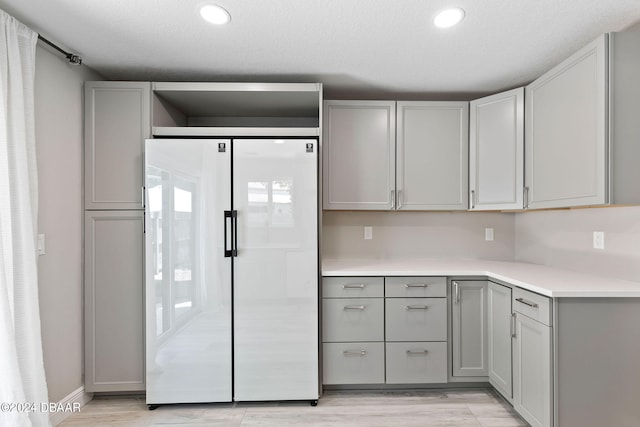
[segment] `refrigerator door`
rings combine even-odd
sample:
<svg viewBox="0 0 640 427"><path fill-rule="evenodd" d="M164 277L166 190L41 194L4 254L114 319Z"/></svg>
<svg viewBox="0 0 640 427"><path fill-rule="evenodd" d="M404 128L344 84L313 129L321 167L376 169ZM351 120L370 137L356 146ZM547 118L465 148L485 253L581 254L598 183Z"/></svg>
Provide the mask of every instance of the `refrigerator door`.
<svg viewBox="0 0 640 427"><path fill-rule="evenodd" d="M225 258L225 228L231 229L223 211L230 209L230 140L187 139L183 140L154 139L146 141L145 155L146 165L146 389L147 404L202 402L224 402L232 400L231 319L231 258Z"/></svg>
<svg viewBox="0 0 640 427"><path fill-rule="evenodd" d="M237 216L237 255L234 260L234 399L238 401L281 400L318 400L318 281L317 140L268 140L234 139L233 144L233 203Z"/></svg>

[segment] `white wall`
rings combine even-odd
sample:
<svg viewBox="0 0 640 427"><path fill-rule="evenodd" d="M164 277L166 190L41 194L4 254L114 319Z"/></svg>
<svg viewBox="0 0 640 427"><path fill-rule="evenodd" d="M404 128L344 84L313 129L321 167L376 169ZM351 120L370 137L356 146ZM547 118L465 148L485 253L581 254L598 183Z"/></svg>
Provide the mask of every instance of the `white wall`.
<svg viewBox="0 0 640 427"><path fill-rule="evenodd" d="M515 249L515 222L513 213L450 212L358 212L325 211L323 215L322 250L324 259L347 258L393 258L461 258L513 260ZM373 240L363 240L363 226L373 226ZM485 241L485 227L494 228L495 241Z"/></svg>
<svg viewBox="0 0 640 427"><path fill-rule="evenodd" d="M516 260L530 262L640 282L640 207L612 207L604 208L540 211L516 214ZM605 250L593 249L593 231L605 231Z"/></svg>
<svg viewBox="0 0 640 427"><path fill-rule="evenodd" d="M39 279L39 293L44 359L50 402L57 402L83 385L82 255L83 127L82 85L84 80L100 80L99 76L85 66L80 67L69 65L59 53L54 53L38 44L36 55L35 100L36 145L38 165L39 197L39 232L46 235L46 254L39 257L38 265Z"/></svg>

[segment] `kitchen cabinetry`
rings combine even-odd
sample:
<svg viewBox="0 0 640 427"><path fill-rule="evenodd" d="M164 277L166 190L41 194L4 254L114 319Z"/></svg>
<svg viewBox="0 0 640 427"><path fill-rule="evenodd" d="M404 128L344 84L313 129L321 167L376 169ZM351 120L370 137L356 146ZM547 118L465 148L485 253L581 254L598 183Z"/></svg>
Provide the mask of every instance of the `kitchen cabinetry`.
<svg viewBox="0 0 640 427"><path fill-rule="evenodd" d="M99 210L116 209L143 209L142 191L143 183L143 157L144 139L150 137L150 95L151 84L147 82L85 82L85 209Z"/></svg>
<svg viewBox="0 0 640 427"><path fill-rule="evenodd" d="M515 326L513 346L513 401L514 409L528 422L534 427L548 427L553 425L552 412L552 361L551 332L551 303L549 299L537 294L516 288L513 293L513 309L515 313Z"/></svg>
<svg viewBox="0 0 640 427"><path fill-rule="evenodd" d="M431 383L447 383L447 330L446 277L386 277L385 282L385 329L386 351L386 384Z"/></svg>
<svg viewBox="0 0 640 427"><path fill-rule="evenodd" d="M323 377L325 385L447 383L447 324L446 277L324 277L323 282Z"/></svg>
<svg viewBox="0 0 640 427"><path fill-rule="evenodd" d="M469 167L469 182L470 210L523 209L524 171L524 87L512 90L475 100L470 102Z"/></svg>
<svg viewBox="0 0 640 427"><path fill-rule="evenodd" d="M144 321L143 316L144 262L143 243L144 211L86 211L85 216L85 391L90 392L138 391L145 389L144 354Z"/></svg>
<svg viewBox="0 0 640 427"><path fill-rule="evenodd" d="M339 384L383 384L385 380L384 361L385 357L384 342L384 277L337 277L323 279L322 321L323 361L323 382L328 385Z"/></svg>
<svg viewBox="0 0 640 427"><path fill-rule="evenodd" d="M323 205L323 209L382 210L451 210L467 208L468 171L468 102L397 102L389 101L324 101L323 152ZM397 140L396 135L396 114L397 118Z"/></svg>
<svg viewBox="0 0 640 427"><path fill-rule="evenodd" d="M395 160L396 106L394 101L324 101L323 150L323 209L392 210L395 206L395 188L396 170Z"/></svg>
<svg viewBox="0 0 640 427"><path fill-rule="evenodd" d="M488 316L487 325L488 371L489 381L507 400L511 401L512 397L512 337L513 333L512 300L512 288L489 281L488 285L487 312Z"/></svg>
<svg viewBox="0 0 640 427"><path fill-rule="evenodd" d="M397 172L396 182L397 200L396 208L404 210L467 210L468 178L468 114L469 104L465 102L398 102L397 104L397 158L396 162Z"/></svg>
<svg viewBox="0 0 640 427"><path fill-rule="evenodd" d="M488 373L487 361L488 357L487 344L487 294L488 284L486 280L452 280L452 287L451 309L452 317L452 377L486 377Z"/></svg>
<svg viewBox="0 0 640 427"><path fill-rule="evenodd" d="M640 108L640 58L637 54L640 44L640 32L604 34L526 87L525 208L545 208L611 204L640 203L640 187L634 184L640 177L635 160L640 156L640 148L637 143L640 138L640 123L635 114Z"/></svg>

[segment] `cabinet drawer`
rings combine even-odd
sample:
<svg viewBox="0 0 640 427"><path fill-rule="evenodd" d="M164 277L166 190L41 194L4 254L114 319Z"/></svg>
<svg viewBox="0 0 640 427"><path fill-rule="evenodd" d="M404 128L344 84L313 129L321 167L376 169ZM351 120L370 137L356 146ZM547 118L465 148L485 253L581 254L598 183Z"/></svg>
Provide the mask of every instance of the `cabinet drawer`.
<svg viewBox="0 0 640 427"><path fill-rule="evenodd" d="M323 384L382 384L385 382L384 363L385 358L384 349L384 343L378 343L365 342L361 343L327 343L323 344Z"/></svg>
<svg viewBox="0 0 640 427"><path fill-rule="evenodd" d="M391 384L424 383L447 383L447 346L446 342L413 342L409 343L399 342L399 343L386 343L386 383Z"/></svg>
<svg viewBox="0 0 640 427"><path fill-rule="evenodd" d="M323 277L323 298L339 298L384 297L384 277Z"/></svg>
<svg viewBox="0 0 640 427"><path fill-rule="evenodd" d="M446 297L446 277L387 277L385 283L385 296L390 297Z"/></svg>
<svg viewBox="0 0 640 427"><path fill-rule="evenodd" d="M552 304L551 299L545 296L538 294L519 288L513 288L513 310L523 314L546 325L550 326L552 325L551 304Z"/></svg>
<svg viewBox="0 0 640 427"><path fill-rule="evenodd" d="M323 337L323 342L380 341L384 341L384 298L365 298L355 299L323 299L322 315Z"/></svg>
<svg viewBox="0 0 640 427"><path fill-rule="evenodd" d="M386 298L385 324L387 341L447 341L447 311L445 298Z"/></svg>

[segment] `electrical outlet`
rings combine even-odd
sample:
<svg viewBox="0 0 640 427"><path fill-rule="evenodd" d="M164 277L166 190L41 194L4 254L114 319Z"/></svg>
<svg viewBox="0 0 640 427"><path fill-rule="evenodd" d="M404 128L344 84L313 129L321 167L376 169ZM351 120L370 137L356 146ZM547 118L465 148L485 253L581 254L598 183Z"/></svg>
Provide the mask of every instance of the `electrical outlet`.
<svg viewBox="0 0 640 427"><path fill-rule="evenodd" d="M485 228L485 240L488 241L493 241L494 239L494 228Z"/></svg>
<svg viewBox="0 0 640 427"><path fill-rule="evenodd" d="M605 247L605 237L604 232L598 231L594 231L593 234L593 248L596 249L604 249Z"/></svg>
<svg viewBox="0 0 640 427"><path fill-rule="evenodd" d="M364 229L364 239L366 240L370 240L373 238L372 227L370 226L365 226Z"/></svg>

